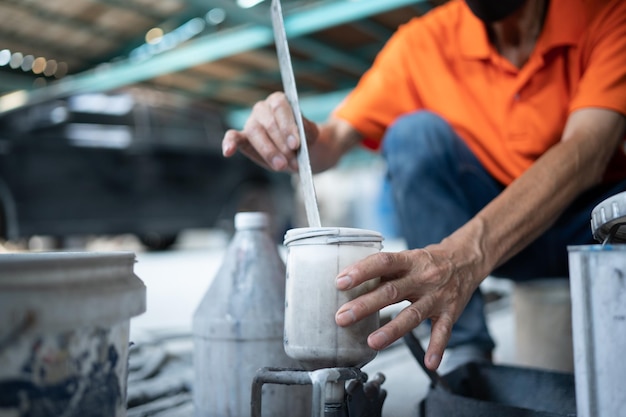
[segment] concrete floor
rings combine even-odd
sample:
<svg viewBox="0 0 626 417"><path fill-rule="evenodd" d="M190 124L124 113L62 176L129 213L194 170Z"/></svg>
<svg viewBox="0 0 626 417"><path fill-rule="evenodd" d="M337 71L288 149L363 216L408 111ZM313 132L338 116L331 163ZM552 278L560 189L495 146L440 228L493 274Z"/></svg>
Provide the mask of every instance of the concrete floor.
<svg viewBox="0 0 626 417"><path fill-rule="evenodd" d="M151 334L167 332L189 332L194 311L219 268L228 240L226 235L210 231L192 231L184 235L179 246L173 251L157 253L144 252L130 240L121 245L122 249L134 250L137 254L136 273L147 286L147 312L131 320L131 340L140 341ZM383 410L383 417L402 417L415 416L417 405L427 392L429 381L404 343L397 343L381 353L362 369L371 376L381 371L387 379L383 385L388 394ZM515 364L514 340L515 334L510 298L506 296L498 302L497 308L490 308L488 323L497 344L493 359L497 363ZM121 242L99 241L90 248L96 250L106 250L110 244L119 250ZM402 249L402 242L387 242L385 251Z"/></svg>

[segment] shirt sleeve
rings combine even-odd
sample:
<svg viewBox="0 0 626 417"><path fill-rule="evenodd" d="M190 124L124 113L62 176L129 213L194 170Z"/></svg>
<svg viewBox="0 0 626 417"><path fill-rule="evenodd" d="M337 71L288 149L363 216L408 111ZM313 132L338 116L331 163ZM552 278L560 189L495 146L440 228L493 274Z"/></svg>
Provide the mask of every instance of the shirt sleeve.
<svg viewBox="0 0 626 417"><path fill-rule="evenodd" d="M410 37L414 35L411 25L418 22L412 22L400 28L390 39L377 56L371 68L363 75L355 88L335 111L334 115L348 122L365 137L363 144L373 149L377 149L387 127L402 114L421 107L418 95L412 85L406 60L410 50Z"/></svg>
<svg viewBox="0 0 626 417"><path fill-rule="evenodd" d="M596 17L589 28L581 50L581 66L582 76L577 89L570 104L570 112L579 109L587 107L599 107L613 110L622 114L626 115L626 1L613 0Z"/></svg>

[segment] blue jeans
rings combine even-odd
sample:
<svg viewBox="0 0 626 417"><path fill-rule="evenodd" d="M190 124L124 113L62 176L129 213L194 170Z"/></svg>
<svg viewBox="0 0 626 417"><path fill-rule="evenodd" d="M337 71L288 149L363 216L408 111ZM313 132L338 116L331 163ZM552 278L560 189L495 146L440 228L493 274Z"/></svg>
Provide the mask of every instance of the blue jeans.
<svg viewBox="0 0 626 417"><path fill-rule="evenodd" d="M432 112L420 111L400 117L387 131L384 138L382 151L386 162L401 234L410 248L418 248L441 241L469 220L505 188L487 172L467 146L444 119ZM593 240L589 224L592 208L605 199L626 189L626 180L620 183L599 186L581 195L560 217L550 229L514 257L494 271L492 275L520 281L536 278L562 278L568 276L568 262L567 245L592 244ZM484 314L484 303L481 293L477 289L453 329L449 348L470 343L490 352L495 346L489 333Z"/></svg>

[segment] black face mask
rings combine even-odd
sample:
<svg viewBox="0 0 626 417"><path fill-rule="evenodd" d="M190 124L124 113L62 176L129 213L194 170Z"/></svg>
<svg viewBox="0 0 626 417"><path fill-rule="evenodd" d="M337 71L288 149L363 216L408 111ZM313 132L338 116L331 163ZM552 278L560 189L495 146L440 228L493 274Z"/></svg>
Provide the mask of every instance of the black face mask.
<svg viewBox="0 0 626 417"><path fill-rule="evenodd" d="M475 15L481 20L486 23L491 23L502 19L514 13L517 9L521 7L525 0L465 0L467 5L473 13Z"/></svg>

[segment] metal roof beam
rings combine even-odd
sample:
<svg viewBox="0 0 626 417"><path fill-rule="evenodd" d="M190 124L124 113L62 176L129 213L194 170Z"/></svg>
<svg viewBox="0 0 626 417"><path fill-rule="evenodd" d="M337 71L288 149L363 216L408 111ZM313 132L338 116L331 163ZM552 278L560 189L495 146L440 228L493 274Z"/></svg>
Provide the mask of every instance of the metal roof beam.
<svg viewBox="0 0 626 417"><path fill-rule="evenodd" d="M370 20L366 21L362 21L356 22L354 26L359 30L363 32L372 36L380 41L386 41L396 31L390 29L383 25Z"/></svg>
<svg viewBox="0 0 626 417"><path fill-rule="evenodd" d="M149 19L159 22L166 18L162 13L155 12L151 9L142 5L136 4L131 1L123 0L95 0L96 2L121 9L133 12L138 14Z"/></svg>
<svg viewBox="0 0 626 417"><path fill-rule="evenodd" d="M422 15L428 12L433 9L432 3L431 5L429 1L423 1L425 2L420 2L413 5L413 7L418 13L418 14Z"/></svg>
<svg viewBox="0 0 626 417"><path fill-rule="evenodd" d="M315 61L323 62L330 67L342 68L346 71L360 75L370 67L372 62L356 57L354 53L348 53L323 43L309 38L302 37L291 40L290 45L292 50L300 50L313 57Z"/></svg>
<svg viewBox="0 0 626 417"><path fill-rule="evenodd" d="M40 7L35 2L25 2L22 0L5 0L15 8L30 14L45 21L50 21L56 24L71 27L89 34L102 37L116 41L124 41L123 37L118 33L104 29L92 24L89 24L83 20L78 19Z"/></svg>
<svg viewBox="0 0 626 417"><path fill-rule="evenodd" d="M24 35L16 35L15 33L9 32L0 27L0 37L4 42L21 45L27 45L33 49L39 51L47 51L46 57L48 60L52 58L58 61L87 63L94 64L92 56L93 50L86 48L71 47L71 48L66 47L36 38ZM26 50L15 50L11 52L20 52L26 54ZM2 47L6 47L6 43Z"/></svg>
<svg viewBox="0 0 626 417"><path fill-rule="evenodd" d="M246 51L273 44L274 40L271 28L260 24L253 24L204 36L190 41L183 46L162 53L142 61L126 60L67 77L47 87L0 98L0 113L32 103L83 92L107 91L139 82L158 76L185 69ZM357 1L343 0L332 0L309 7L293 11L284 17L287 36L292 37L300 36L393 9L421 2L426 0L361 0ZM105 0L110 3L117 3L121 0Z"/></svg>
<svg viewBox="0 0 626 417"><path fill-rule="evenodd" d="M250 8L242 8L233 0L189 0L193 4L199 7L204 7L209 9L216 8L220 8L224 10L226 14L226 20L238 24L255 23L270 27L271 23L269 19L269 8L261 4L256 5Z"/></svg>
<svg viewBox="0 0 626 417"><path fill-rule="evenodd" d="M288 36L293 37L306 34L327 28L366 18L370 16L403 7L427 1L428 0L388 0L384 1L376 0L348 0L334 1L330 0L325 2L320 5L315 5L300 9L285 16L285 28Z"/></svg>

